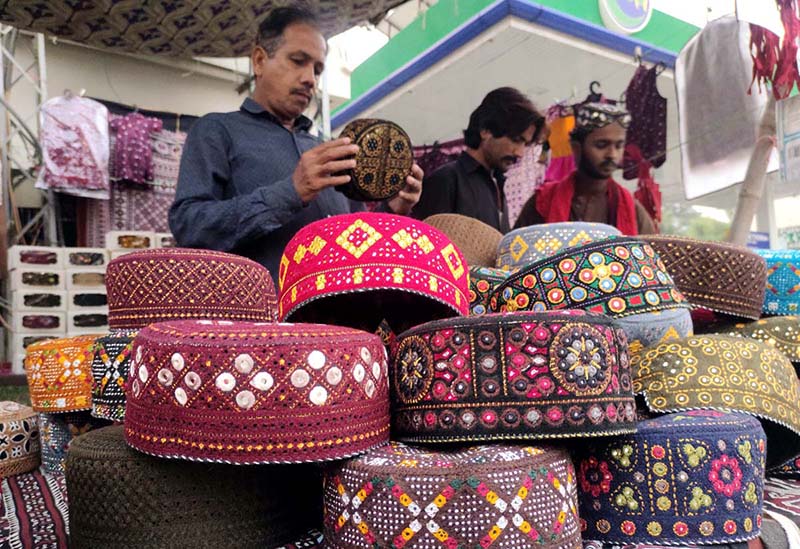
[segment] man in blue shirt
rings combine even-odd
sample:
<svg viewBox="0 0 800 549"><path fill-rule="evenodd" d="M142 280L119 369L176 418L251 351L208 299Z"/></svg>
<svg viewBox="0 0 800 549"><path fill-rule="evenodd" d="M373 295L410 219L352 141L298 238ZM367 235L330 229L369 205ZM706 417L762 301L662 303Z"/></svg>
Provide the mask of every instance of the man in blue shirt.
<svg viewBox="0 0 800 549"><path fill-rule="evenodd" d="M279 261L286 244L300 228L323 217L363 210L363 204L350 201L333 187L349 182L349 176L339 173L356 166L353 156L359 149L346 138L324 143L307 132L313 123L302 114L312 100L318 79L323 70L327 46L312 13L299 8L277 8L261 23L257 43L251 56L255 79L255 90L252 97L245 100L238 112L209 114L198 120L189 133L183 152L175 201L169 211L170 228L180 246L221 250L249 257L264 265L277 279ZM420 198L423 171L415 164L405 186L398 195L387 201L381 209L406 216Z"/></svg>

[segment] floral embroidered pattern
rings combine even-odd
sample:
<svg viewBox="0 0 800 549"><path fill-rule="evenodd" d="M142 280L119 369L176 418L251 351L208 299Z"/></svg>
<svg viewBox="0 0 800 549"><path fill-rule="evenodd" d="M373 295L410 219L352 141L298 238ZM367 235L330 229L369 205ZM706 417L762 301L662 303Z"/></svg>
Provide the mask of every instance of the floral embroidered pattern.
<svg viewBox="0 0 800 549"><path fill-rule="evenodd" d="M578 311L553 312L546 313L521 313L454 318L426 323L401 334L392 353L393 422L395 431L400 440L431 441L490 440L512 434L516 437L567 437L590 433L628 432L634 419L634 408L630 393L629 361L620 331L606 318Z"/></svg>
<svg viewBox="0 0 800 549"><path fill-rule="evenodd" d="M598 439L575 448L581 518L585 520L584 538L610 543L669 545L722 544L740 540L734 536L743 532L757 535L762 502L761 491L764 485L765 435L759 421L749 415L696 410L639 421L636 434L603 441ZM748 450L749 462L739 455L739 448Z"/></svg>
<svg viewBox="0 0 800 549"><path fill-rule="evenodd" d="M642 313L688 307L685 297L678 291L663 264L651 246L635 238L625 237L612 237L607 239L572 248L530 264L510 277L494 291L490 299L490 309L499 312L522 310L542 311L546 310L579 309L621 317Z"/></svg>
<svg viewBox="0 0 800 549"><path fill-rule="evenodd" d="M725 495L730 498L741 490L742 486L742 473L737 459L724 454L720 458L712 461L708 478L711 482L714 490Z"/></svg>

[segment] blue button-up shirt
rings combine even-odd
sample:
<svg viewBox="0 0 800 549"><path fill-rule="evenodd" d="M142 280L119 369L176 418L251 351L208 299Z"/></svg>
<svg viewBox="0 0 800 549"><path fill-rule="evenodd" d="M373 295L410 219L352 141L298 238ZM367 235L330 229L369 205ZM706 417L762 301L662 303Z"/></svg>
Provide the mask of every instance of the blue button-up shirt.
<svg viewBox="0 0 800 549"><path fill-rule="evenodd" d="M349 201L346 197L332 188L325 188L310 204L304 205L292 184L292 176L302 153L322 142L307 132L312 124L308 118L299 117L292 131L281 125L275 117L251 98L247 98L237 112L208 114L195 122L186 140L182 157L175 201L169 210L169 226L179 246L212 249L234 253L251 258L268 268L277 280L279 262L286 244L299 229L312 222L328 216L363 210L362 204Z"/></svg>

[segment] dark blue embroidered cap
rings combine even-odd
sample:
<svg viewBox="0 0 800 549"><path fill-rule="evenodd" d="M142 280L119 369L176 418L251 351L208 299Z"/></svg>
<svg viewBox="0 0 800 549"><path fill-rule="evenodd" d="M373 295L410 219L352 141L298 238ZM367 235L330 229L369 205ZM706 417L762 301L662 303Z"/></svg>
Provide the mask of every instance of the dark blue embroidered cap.
<svg viewBox="0 0 800 549"><path fill-rule="evenodd" d="M748 415L707 410L695 410L670 414L637 423L637 434L597 440L576 450L575 462L577 467L579 497L584 539L627 544L644 543L662 545L718 544L754 539L760 534L764 478L766 437L758 420Z"/></svg>

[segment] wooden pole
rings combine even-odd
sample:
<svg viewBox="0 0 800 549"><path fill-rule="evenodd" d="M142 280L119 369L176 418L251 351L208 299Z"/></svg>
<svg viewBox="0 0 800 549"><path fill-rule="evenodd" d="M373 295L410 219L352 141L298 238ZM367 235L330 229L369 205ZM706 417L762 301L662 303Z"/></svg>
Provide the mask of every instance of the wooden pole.
<svg viewBox="0 0 800 549"><path fill-rule="evenodd" d="M730 243L742 246L746 245L748 234L764 192L765 178L773 148L776 146L776 101L770 92L759 127L758 138L749 162L745 178L740 191L736 211L733 218L728 238Z"/></svg>

